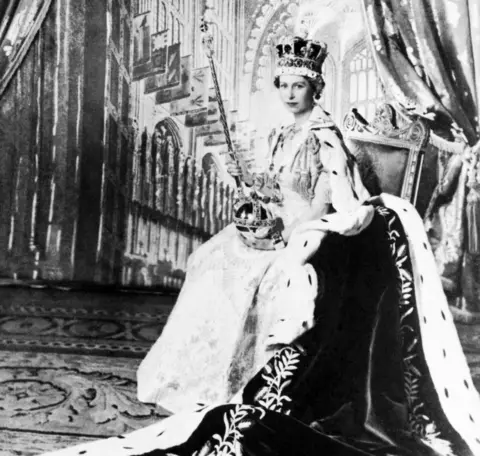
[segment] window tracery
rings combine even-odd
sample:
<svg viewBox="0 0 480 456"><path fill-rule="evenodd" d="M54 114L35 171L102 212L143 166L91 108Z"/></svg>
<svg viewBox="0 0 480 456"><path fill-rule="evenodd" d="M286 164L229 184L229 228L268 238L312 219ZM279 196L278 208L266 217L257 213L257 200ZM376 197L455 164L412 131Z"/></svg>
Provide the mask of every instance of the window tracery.
<svg viewBox="0 0 480 456"><path fill-rule="evenodd" d="M385 93L382 85L378 77L372 55L363 39L347 53L343 64L346 77L345 84L345 90L348 95L347 99L343 102L344 113L349 112L352 108L356 108L360 114L368 120L373 120L377 107L385 102Z"/></svg>
<svg viewBox="0 0 480 456"><path fill-rule="evenodd" d="M189 31L189 27L186 27L189 19L188 14L188 6L185 10L185 5L184 0L174 2L167 0L155 0L154 20L156 34L165 31L167 34L167 45L179 43L181 44L181 56L186 55L190 52Z"/></svg>

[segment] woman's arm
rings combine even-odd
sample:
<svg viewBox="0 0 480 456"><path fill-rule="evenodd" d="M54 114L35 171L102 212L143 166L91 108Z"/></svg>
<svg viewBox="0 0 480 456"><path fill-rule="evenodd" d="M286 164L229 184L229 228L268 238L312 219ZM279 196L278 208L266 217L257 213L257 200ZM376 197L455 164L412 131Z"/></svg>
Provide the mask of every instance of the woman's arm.
<svg viewBox="0 0 480 456"><path fill-rule="evenodd" d="M268 165L273 138L274 138L277 132L274 128L270 133L268 137L260 141L260 143L255 146L255 157L253 169L250 170L241 155L237 162L229 155L227 156L226 165L228 173L233 177L240 177L247 188L255 187L255 190L260 191L268 196L271 193L267 185L266 172Z"/></svg>
<svg viewBox="0 0 480 456"><path fill-rule="evenodd" d="M314 189L314 196L309 207L296 213L290 225L294 227L313 221L324 219L330 202L336 212L345 214L356 212L370 196L362 182L355 161L340 137L340 133L330 129L313 130L321 144L320 153L321 171ZM284 235L288 238L293 229L286 228Z"/></svg>
<svg viewBox="0 0 480 456"><path fill-rule="evenodd" d="M312 202L311 210L299 215L295 228L286 234L288 242L286 255L305 263L318 249L323 239L329 231L337 232L344 235L353 235L358 233L371 223L374 213L373 207L362 204L371 197L363 185L356 165L341 138L339 133L330 129L321 129L314 132L321 143L320 153L323 170L317 182L315 189L315 196ZM327 196L336 212L331 214L325 214L325 201Z"/></svg>
<svg viewBox="0 0 480 456"><path fill-rule="evenodd" d="M320 158L323 165L329 176L332 205L337 212L344 212L349 213L358 209L371 196L363 184L354 158L349 151L342 138L340 132L330 129L313 130L321 144L320 153Z"/></svg>

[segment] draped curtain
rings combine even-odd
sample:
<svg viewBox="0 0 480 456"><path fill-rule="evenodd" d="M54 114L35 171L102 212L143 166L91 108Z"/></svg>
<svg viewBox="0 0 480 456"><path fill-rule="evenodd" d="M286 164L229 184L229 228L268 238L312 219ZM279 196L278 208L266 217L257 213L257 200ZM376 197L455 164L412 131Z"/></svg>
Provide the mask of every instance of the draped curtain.
<svg viewBox="0 0 480 456"><path fill-rule="evenodd" d="M434 132L446 139L465 142L465 151L473 151L473 157L479 150L480 127L479 120L480 72L480 0L362 0L368 36L379 74L388 94L404 112L423 116L431 120L431 127ZM440 271L450 303L466 315L480 311L480 209L480 194L475 160L450 154L439 153L439 186L435 192L427 222Z"/></svg>

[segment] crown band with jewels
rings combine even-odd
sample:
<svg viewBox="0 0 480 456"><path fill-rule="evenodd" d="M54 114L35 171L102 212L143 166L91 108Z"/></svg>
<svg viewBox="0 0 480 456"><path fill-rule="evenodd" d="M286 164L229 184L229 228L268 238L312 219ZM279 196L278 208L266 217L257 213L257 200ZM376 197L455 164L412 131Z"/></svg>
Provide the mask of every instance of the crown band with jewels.
<svg viewBox="0 0 480 456"><path fill-rule="evenodd" d="M306 39L299 37L293 37L289 42L282 44L276 46L278 60L276 64L275 76L287 74L305 76L317 80L323 80L322 75L322 66L328 54L326 43Z"/></svg>

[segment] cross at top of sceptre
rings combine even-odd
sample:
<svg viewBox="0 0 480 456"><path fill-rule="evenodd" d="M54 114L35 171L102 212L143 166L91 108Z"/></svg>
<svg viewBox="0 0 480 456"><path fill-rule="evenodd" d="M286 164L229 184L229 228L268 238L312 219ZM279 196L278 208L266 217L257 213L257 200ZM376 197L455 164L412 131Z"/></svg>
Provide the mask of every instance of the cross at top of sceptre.
<svg viewBox="0 0 480 456"><path fill-rule="evenodd" d="M209 28L207 22L203 16L200 23L200 30L202 34L202 43L204 47L206 53L208 57L214 56L213 55L213 35L210 33Z"/></svg>

